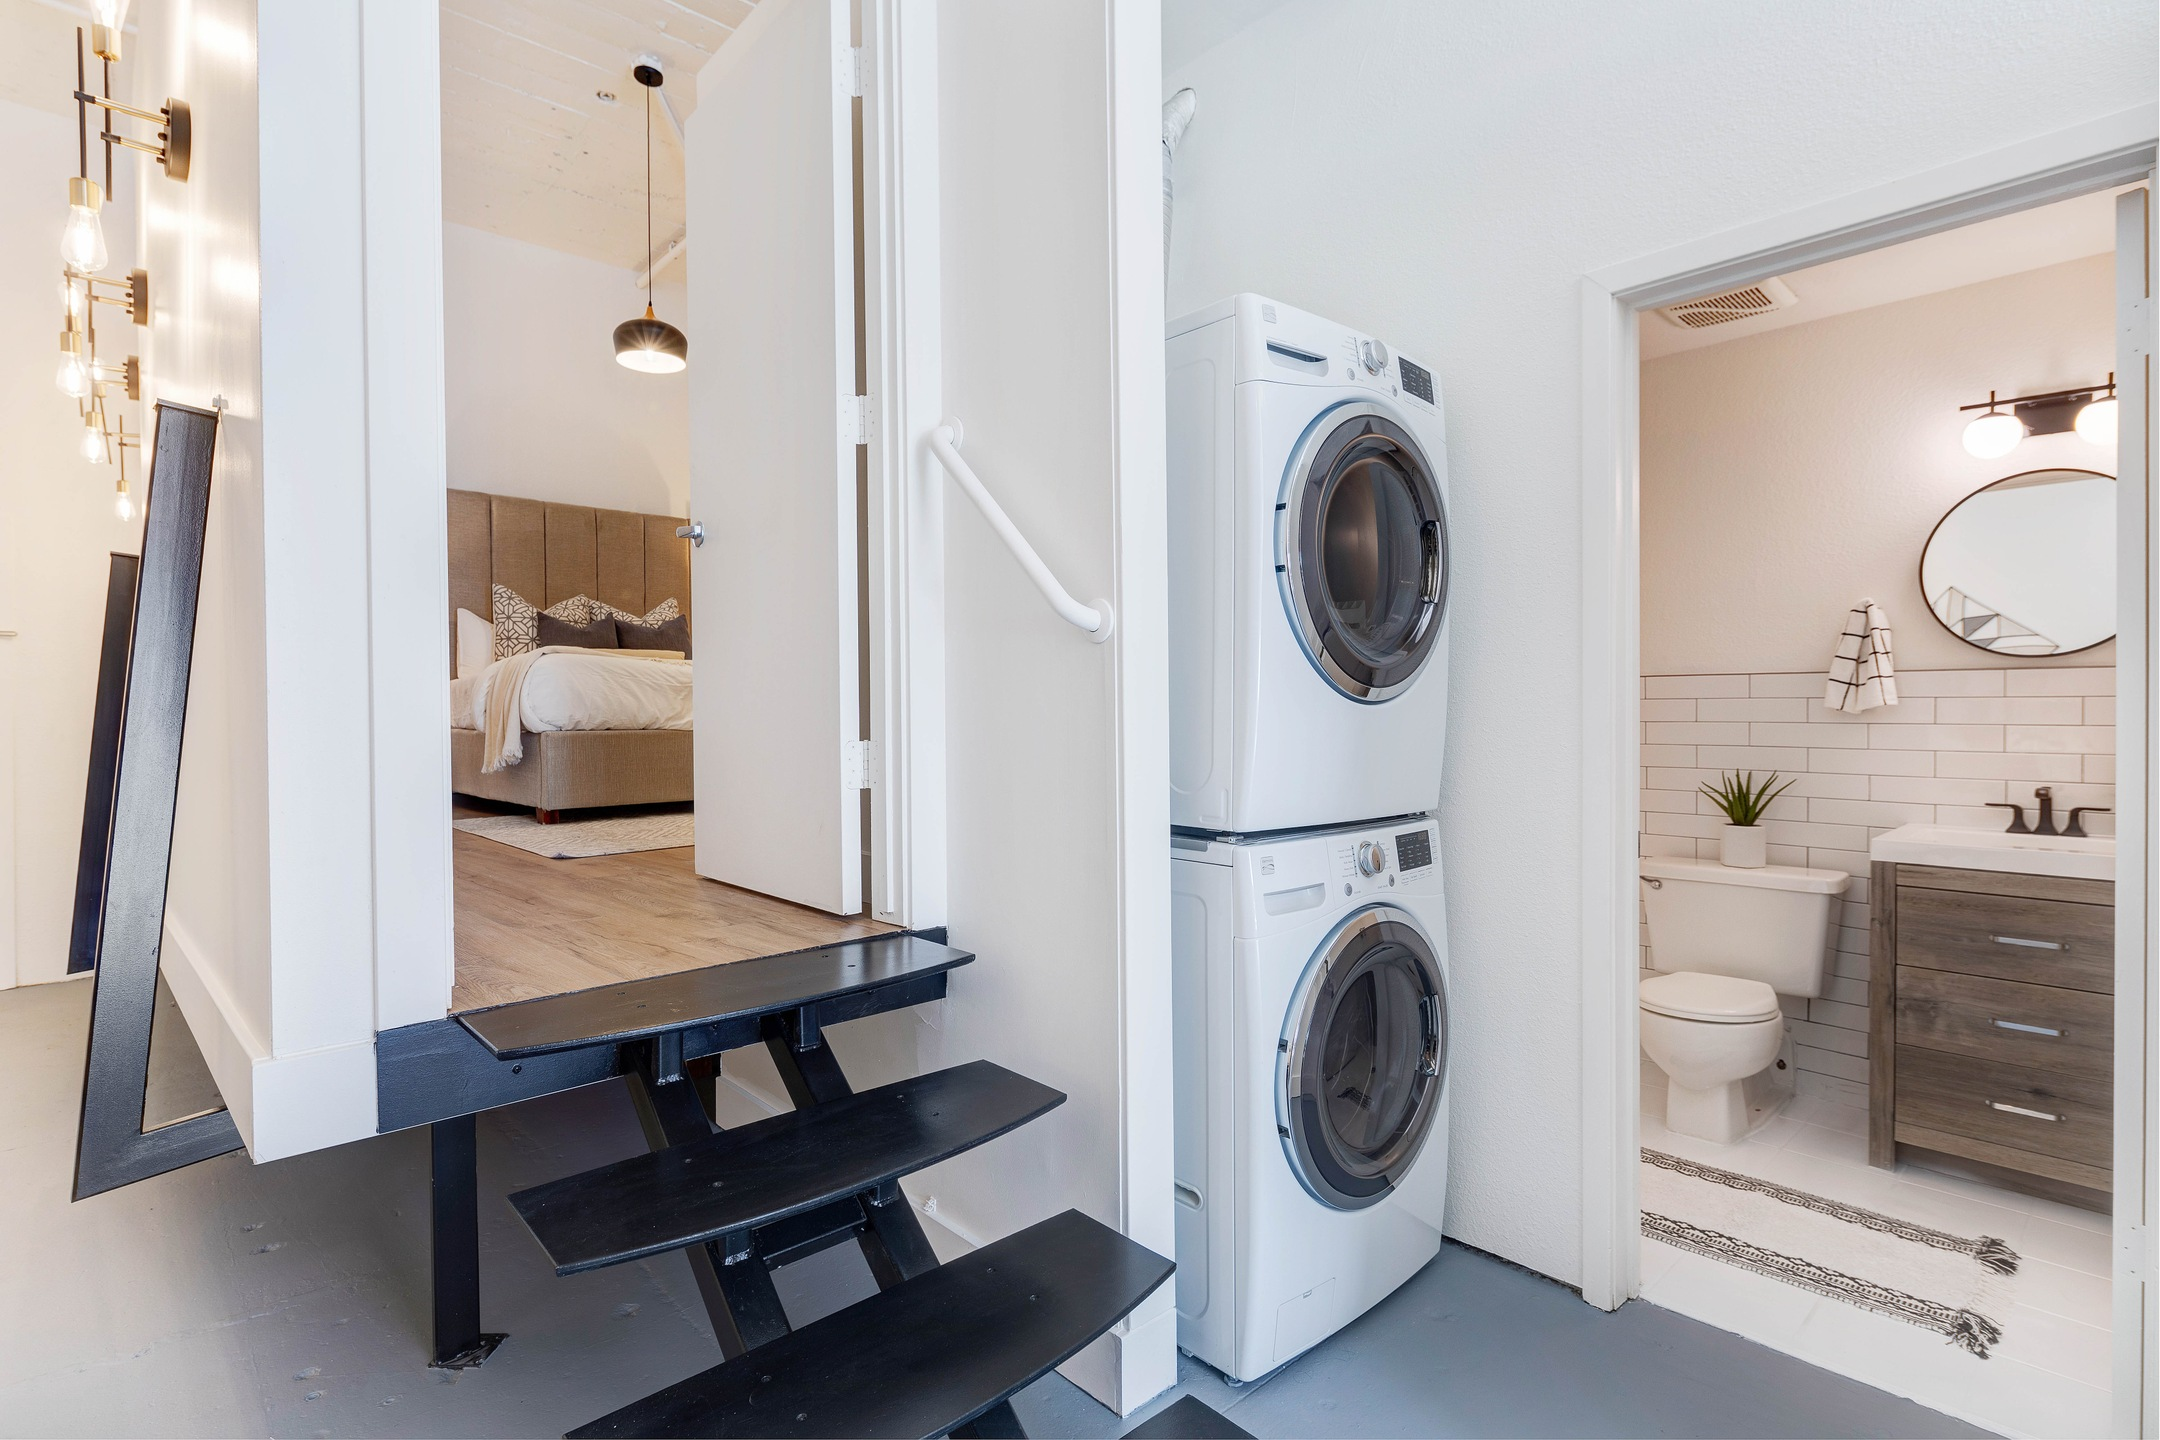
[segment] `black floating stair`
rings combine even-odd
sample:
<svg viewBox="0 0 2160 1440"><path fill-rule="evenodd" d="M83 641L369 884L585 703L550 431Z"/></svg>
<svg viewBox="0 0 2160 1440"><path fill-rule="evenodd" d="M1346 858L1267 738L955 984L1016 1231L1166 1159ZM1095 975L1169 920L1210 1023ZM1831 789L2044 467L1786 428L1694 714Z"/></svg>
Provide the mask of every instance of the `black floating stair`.
<svg viewBox="0 0 2160 1440"><path fill-rule="evenodd" d="M759 1017L790 1010L809 1022L800 1032L803 1045L814 1049L820 1026L942 996L944 974L973 960L973 955L914 934L895 934L774 956L745 960L463 1013L457 1019L499 1059L513 1060L600 1044L619 1044L682 1031L693 1055L756 1042ZM690 1027L718 1030L701 1045Z"/></svg>
<svg viewBox="0 0 2160 1440"><path fill-rule="evenodd" d="M836 1198L874 1192L873 1204L899 1202L897 1179L1000 1136L1063 1103L1064 1094L987 1061L979 1060L777 1116L529 1189L509 1198L563 1276L718 1240L730 1259L749 1255L752 1230L818 1211ZM759 1249L777 1261L783 1245L768 1231Z"/></svg>
<svg viewBox="0 0 2160 1440"><path fill-rule="evenodd" d="M571 1432L573 1436L929 1437L948 1434L990 1411L1109 1329L1172 1274L1172 1263L1076 1211L1067 1211L785 1335Z"/></svg>

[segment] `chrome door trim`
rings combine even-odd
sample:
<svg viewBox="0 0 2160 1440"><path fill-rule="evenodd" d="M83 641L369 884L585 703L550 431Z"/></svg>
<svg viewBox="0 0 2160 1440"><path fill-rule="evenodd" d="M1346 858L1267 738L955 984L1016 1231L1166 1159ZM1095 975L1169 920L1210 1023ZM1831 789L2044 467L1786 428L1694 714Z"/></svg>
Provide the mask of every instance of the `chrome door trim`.
<svg viewBox="0 0 2160 1440"><path fill-rule="evenodd" d="M1424 611L1405 648L1416 651L1444 617L1449 579L1447 518L1436 470L1405 415L1374 401L1346 401L1326 409L1309 423L1286 468L1276 504L1275 557L1279 588L1288 618L1308 659L1335 690L1360 703L1383 704L1415 682L1431 659L1431 649L1423 650L1411 672L1393 683L1377 686L1349 672L1330 652L1305 596L1306 579L1299 528L1303 508L1296 501L1318 454L1344 425L1364 416L1381 420L1399 433L1416 460L1433 515L1426 523Z"/></svg>
<svg viewBox="0 0 2160 1440"><path fill-rule="evenodd" d="M1449 1048L1445 975L1438 960L1439 948L1408 911L1381 901L1348 916L1335 927L1310 958L1289 1005L1277 1049L1276 1084L1277 1129L1286 1159L1299 1182L1318 1202L1337 1209L1361 1209L1382 1201L1419 1157L1446 1094ZM1339 962L1369 937L1375 943L1406 940L1427 988L1419 1007L1426 1029L1427 1049L1418 1071L1431 1082L1420 1095L1415 1115L1380 1166L1380 1173L1351 1191L1329 1182L1302 1119L1300 1102L1307 1100L1307 1060L1315 1037L1314 1022L1330 976ZM1371 935L1382 926L1408 932L1400 937Z"/></svg>

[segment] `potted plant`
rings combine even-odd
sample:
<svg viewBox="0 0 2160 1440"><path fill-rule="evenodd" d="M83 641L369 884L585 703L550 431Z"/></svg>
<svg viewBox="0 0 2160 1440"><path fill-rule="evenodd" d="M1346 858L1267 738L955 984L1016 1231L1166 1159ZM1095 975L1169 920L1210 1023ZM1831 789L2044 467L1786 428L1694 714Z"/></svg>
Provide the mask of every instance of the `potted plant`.
<svg viewBox="0 0 2160 1440"><path fill-rule="evenodd" d="M1728 819L1719 832L1721 864L1737 868L1761 868L1766 862L1766 839L1760 823L1771 803L1797 781L1788 781L1780 787L1776 771L1758 785L1752 773L1726 772L1716 786L1704 781L1699 788Z"/></svg>

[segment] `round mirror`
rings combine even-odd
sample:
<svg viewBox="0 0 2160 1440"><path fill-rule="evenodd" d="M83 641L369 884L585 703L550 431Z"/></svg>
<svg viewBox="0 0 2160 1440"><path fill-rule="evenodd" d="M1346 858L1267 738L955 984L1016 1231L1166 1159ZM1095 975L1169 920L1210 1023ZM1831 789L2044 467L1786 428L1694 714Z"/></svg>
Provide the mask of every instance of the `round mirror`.
<svg viewBox="0 0 2160 1440"><path fill-rule="evenodd" d="M2000 655L2066 655L2110 640L2116 631L2116 486L2113 477L2092 471L2056 469L2015 474L1969 495L1940 520L1925 546L1920 566L1920 587L1934 617L1962 641Z"/></svg>

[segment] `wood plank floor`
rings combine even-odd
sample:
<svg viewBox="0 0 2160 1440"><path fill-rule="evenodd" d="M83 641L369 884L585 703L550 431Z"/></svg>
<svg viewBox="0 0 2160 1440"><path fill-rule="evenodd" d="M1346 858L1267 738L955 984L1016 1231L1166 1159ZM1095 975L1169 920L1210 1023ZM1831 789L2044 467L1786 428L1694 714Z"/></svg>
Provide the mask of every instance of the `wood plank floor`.
<svg viewBox="0 0 2160 1440"><path fill-rule="evenodd" d="M841 917L697 877L688 848L569 860L549 860L476 835L454 834L456 975L451 1008L456 1012L897 931L897 926L863 917Z"/></svg>

